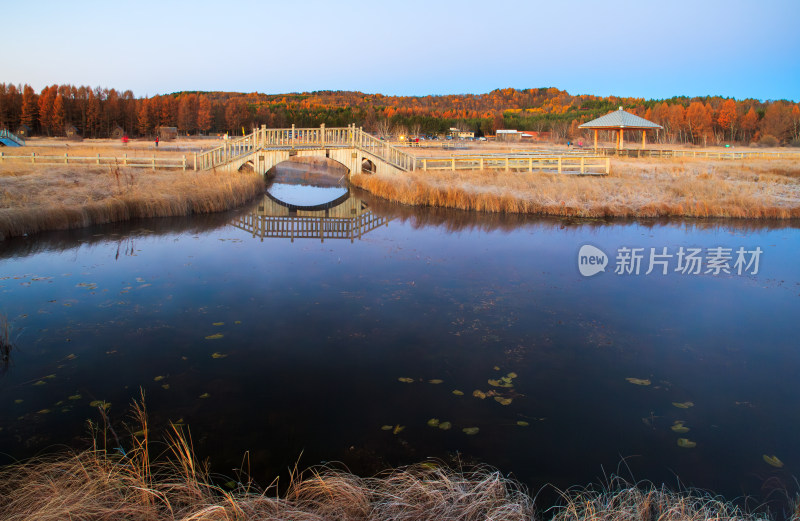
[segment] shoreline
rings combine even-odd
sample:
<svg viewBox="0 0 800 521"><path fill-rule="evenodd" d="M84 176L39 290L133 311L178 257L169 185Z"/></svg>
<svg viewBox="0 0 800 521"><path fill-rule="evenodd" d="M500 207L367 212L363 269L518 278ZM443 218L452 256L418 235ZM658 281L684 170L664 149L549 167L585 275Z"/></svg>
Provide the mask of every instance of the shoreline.
<svg viewBox="0 0 800 521"><path fill-rule="evenodd" d="M12 237L25 236L45 231L71 229L141 218L170 217L219 212L236 208L246 203L263 191L265 185L262 176L244 173L231 174L212 171L168 171L125 168L90 167L70 166L0 168L0 242Z"/></svg>
<svg viewBox="0 0 800 521"><path fill-rule="evenodd" d="M444 171L410 172L402 176L359 174L351 177L351 184L381 198L407 205L452 208L471 211L593 218L651 218L666 217L687 218L790 219L800 218L800 162L780 160L757 160L742 162L684 159L661 160L625 159L614 158L609 176L584 176L537 173L533 174L499 171Z"/></svg>

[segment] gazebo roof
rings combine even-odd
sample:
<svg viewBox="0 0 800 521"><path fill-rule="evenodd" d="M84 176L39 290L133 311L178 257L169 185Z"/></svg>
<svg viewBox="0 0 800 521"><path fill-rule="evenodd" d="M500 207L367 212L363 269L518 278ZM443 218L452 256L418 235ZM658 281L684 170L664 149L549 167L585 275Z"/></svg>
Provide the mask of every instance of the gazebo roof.
<svg viewBox="0 0 800 521"><path fill-rule="evenodd" d="M600 129L659 129L663 128L662 126L625 111L620 106L620 109L583 124L579 125L579 128Z"/></svg>

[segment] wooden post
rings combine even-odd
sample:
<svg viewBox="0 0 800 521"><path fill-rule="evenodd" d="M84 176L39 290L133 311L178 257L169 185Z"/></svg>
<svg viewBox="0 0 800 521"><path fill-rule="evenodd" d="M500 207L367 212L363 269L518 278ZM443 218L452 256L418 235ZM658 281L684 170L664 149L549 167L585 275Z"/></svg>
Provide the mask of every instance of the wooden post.
<svg viewBox="0 0 800 521"><path fill-rule="evenodd" d="M580 173L583 174L585 173L585 159L584 157L580 157Z"/></svg>
<svg viewBox="0 0 800 521"><path fill-rule="evenodd" d="M528 160L529 165L528 166L529 172L533 173L533 159L531 156Z"/></svg>
<svg viewBox="0 0 800 521"><path fill-rule="evenodd" d="M455 171L455 157L451 158L451 170L454 171Z"/></svg>
<svg viewBox="0 0 800 521"><path fill-rule="evenodd" d="M198 155L196 151L194 154L194 171L197 171L198 167L197 168L197 163Z"/></svg>
<svg viewBox="0 0 800 521"><path fill-rule="evenodd" d="M642 131L642 149L644 150L646 146L646 131L644 128Z"/></svg>
<svg viewBox="0 0 800 521"><path fill-rule="evenodd" d="M619 133L620 139L620 149L621 151L624 147L624 129L621 128Z"/></svg>
<svg viewBox="0 0 800 521"><path fill-rule="evenodd" d="M187 164L186 160L186 156L184 154L182 157L183 161L182 162L182 168L185 172Z"/></svg>
<svg viewBox="0 0 800 521"><path fill-rule="evenodd" d="M610 159L611 158L607 157L605 159L606 164L605 165L605 171L606 175L609 175L610 173Z"/></svg>
<svg viewBox="0 0 800 521"><path fill-rule="evenodd" d="M127 153L125 153L123 157L123 165L126 166L127 166Z"/></svg>
<svg viewBox="0 0 800 521"><path fill-rule="evenodd" d="M65 153L65 164L68 164L68 153Z"/></svg>
<svg viewBox="0 0 800 521"><path fill-rule="evenodd" d="M509 171L509 159L507 156L505 159L505 171Z"/></svg>
<svg viewBox="0 0 800 521"><path fill-rule="evenodd" d="M562 158L560 155L558 158L558 173L561 174L562 172Z"/></svg>
<svg viewBox="0 0 800 521"><path fill-rule="evenodd" d="M290 140L291 148L294 149L295 143L295 124L293 123L291 127L291 133Z"/></svg>
<svg viewBox="0 0 800 521"><path fill-rule="evenodd" d="M152 170L155 170L156 166L156 159L154 154L152 157Z"/></svg>
<svg viewBox="0 0 800 521"><path fill-rule="evenodd" d="M594 129L594 149L595 153L597 152L598 144L598 129Z"/></svg>
<svg viewBox="0 0 800 521"><path fill-rule="evenodd" d="M320 146L324 148L325 146L325 125L323 122L320 126L320 130L319 141Z"/></svg>
<svg viewBox="0 0 800 521"><path fill-rule="evenodd" d="M423 158L422 161L423 171L427 171L427 159Z"/></svg>

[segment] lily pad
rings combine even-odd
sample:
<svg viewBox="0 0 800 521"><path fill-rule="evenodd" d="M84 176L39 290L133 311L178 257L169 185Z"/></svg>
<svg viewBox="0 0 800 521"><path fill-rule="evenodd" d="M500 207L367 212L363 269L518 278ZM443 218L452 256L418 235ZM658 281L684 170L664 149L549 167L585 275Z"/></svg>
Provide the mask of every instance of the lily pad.
<svg viewBox="0 0 800 521"><path fill-rule="evenodd" d="M529 426L529 422L524 421L520 420L521 421L517 421L516 423L518 426L525 427Z"/></svg>
<svg viewBox="0 0 800 521"><path fill-rule="evenodd" d="M762 455L762 457L765 462L770 465L777 468L781 468L785 465L784 464L778 457L774 455L770 456L766 454Z"/></svg>
<svg viewBox="0 0 800 521"><path fill-rule="evenodd" d="M449 430L452 426L451 422L444 421L446 422L440 422L438 426L439 429L444 430Z"/></svg>
<svg viewBox="0 0 800 521"><path fill-rule="evenodd" d="M170 388L170 384L162 384L161 387L166 390L169 390Z"/></svg>
<svg viewBox="0 0 800 521"><path fill-rule="evenodd" d="M228 356L227 354L222 354L218 352L214 352L211 356L215 359L220 359L224 358Z"/></svg>
<svg viewBox="0 0 800 521"><path fill-rule="evenodd" d="M46 384L46 382L42 380L39 380L32 385L37 386L47 385Z"/></svg>
<svg viewBox="0 0 800 521"><path fill-rule="evenodd" d="M405 426L399 424L395 426L393 430L393 434L397 434L405 429Z"/></svg>
<svg viewBox="0 0 800 521"><path fill-rule="evenodd" d="M49 409L42 409L38 411L37 410L37 414L48 414L52 411Z"/></svg>
<svg viewBox="0 0 800 521"><path fill-rule="evenodd" d="M630 377L625 379L627 380L626 381L633 384L643 386L647 386L651 385L651 381L648 379L642 379Z"/></svg>
<svg viewBox="0 0 800 521"><path fill-rule="evenodd" d="M209 398L210 396L210 394L206 392L200 395L199 398L204 399Z"/></svg>
<svg viewBox="0 0 800 521"><path fill-rule="evenodd" d="M400 377L399 376L398 381L405 383L413 383L414 381L414 379L406 377Z"/></svg>
<svg viewBox="0 0 800 521"><path fill-rule="evenodd" d="M215 334L213 334L205 337L205 339L210 340L218 339L223 338L224 335L219 333Z"/></svg>
<svg viewBox="0 0 800 521"><path fill-rule="evenodd" d="M111 407L111 403L101 400L96 400L89 403L90 407L99 407L103 409L103 410L107 410Z"/></svg>
<svg viewBox="0 0 800 521"><path fill-rule="evenodd" d="M428 381L428 383L433 384L439 384L443 383L443 380L441 379L432 379Z"/></svg>
<svg viewBox="0 0 800 521"><path fill-rule="evenodd" d="M499 368L501 367L495 366L492 368L496 371L498 371L501 369Z"/></svg>
<svg viewBox="0 0 800 521"><path fill-rule="evenodd" d="M688 402L672 402L672 405L678 408L685 409L687 409L694 406L694 403L690 401L686 401Z"/></svg>
<svg viewBox="0 0 800 521"><path fill-rule="evenodd" d="M427 421L427 425L431 427L438 427L440 424L440 420L437 418L432 418Z"/></svg>
<svg viewBox="0 0 800 521"><path fill-rule="evenodd" d="M477 427L467 427L462 429L463 432L468 435L475 435L481 430Z"/></svg>
<svg viewBox="0 0 800 521"><path fill-rule="evenodd" d="M484 400L482 399L485 399L487 395L483 392L479 390L475 390L472 394L474 397Z"/></svg>
<svg viewBox="0 0 800 521"><path fill-rule="evenodd" d="M80 394L74 394L76 395L71 395L67 398L70 400L78 400L82 399L82 395Z"/></svg>
<svg viewBox="0 0 800 521"><path fill-rule="evenodd" d="M395 427L391 425L383 425L382 427L381 425L381 430L386 431L392 430Z"/></svg>
<svg viewBox="0 0 800 521"><path fill-rule="evenodd" d="M453 394L457 396L463 396L464 394L463 392L457 389L455 390L453 390L452 393Z"/></svg>
<svg viewBox="0 0 800 521"><path fill-rule="evenodd" d="M157 382L165 379L165 377L161 375L154 377L154 381L156 381Z"/></svg>
<svg viewBox="0 0 800 521"><path fill-rule="evenodd" d="M507 377L513 379L518 377L517 373L513 372L509 372L507 375Z"/></svg>
<svg viewBox="0 0 800 521"><path fill-rule="evenodd" d="M222 322L215 322L211 324L214 326L222 326L226 323Z"/></svg>
<svg viewBox="0 0 800 521"><path fill-rule="evenodd" d="M689 432L689 428L684 426L684 423L681 421L677 421L671 426L671 430L674 432L683 434L684 433Z"/></svg>
<svg viewBox="0 0 800 521"><path fill-rule="evenodd" d="M686 448L692 448L696 447L696 442L690 440L686 438L680 438L677 440L677 444L679 447Z"/></svg>
<svg viewBox="0 0 800 521"><path fill-rule="evenodd" d="M20 404L24 402L24 399L15 399L14 402L16 404Z"/></svg>
<svg viewBox="0 0 800 521"><path fill-rule="evenodd" d="M495 396L494 399L499 403L504 406L508 405L512 403L512 398L507 398L499 396Z"/></svg>

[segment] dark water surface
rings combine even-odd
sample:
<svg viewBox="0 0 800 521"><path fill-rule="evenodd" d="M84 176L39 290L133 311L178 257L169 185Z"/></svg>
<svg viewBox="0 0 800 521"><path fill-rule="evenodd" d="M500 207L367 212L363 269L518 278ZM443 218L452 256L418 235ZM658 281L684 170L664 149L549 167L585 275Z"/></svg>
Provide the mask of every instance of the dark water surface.
<svg viewBox="0 0 800 521"><path fill-rule="evenodd" d="M562 487L587 484L621 468L627 477L707 488L730 497L775 498L776 490L793 489L800 462L800 230L796 223L774 227L737 222L599 222L475 215L391 206L361 195L327 214L339 217L345 238L270 238L266 228L292 219L266 215L280 211L266 198L236 213L192 218L142 221L0 242L0 311L10 319L17 347L0 382L0 450L3 463L61 445L87 447L86 419L101 420L93 401L107 400L112 422L129 420L129 405L143 387L154 433L176 420L189 425L198 455L209 458L214 471L232 475L248 450L253 477L265 485L300 459L300 467L339 460L361 475L434 457L452 464L484 462L512 474L535 491L548 482ZM578 249L589 242L612 256L621 247L762 248L758 275L615 275L612 268L589 279L579 275ZM762 456L778 456L784 467L770 466ZM430 419L451 423L449 431L428 424ZM505 376L513 387L489 385ZM697 444L693 448L678 446L679 437ZM689 432L672 431L680 421ZM625 379L650 380L640 386ZM321 214L308 211L306 222Z"/></svg>

